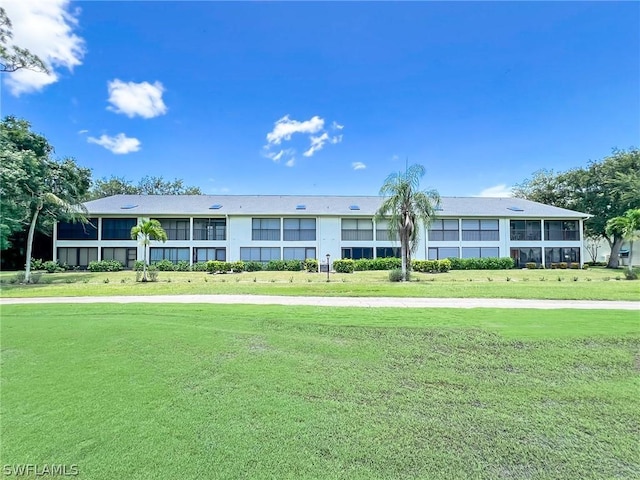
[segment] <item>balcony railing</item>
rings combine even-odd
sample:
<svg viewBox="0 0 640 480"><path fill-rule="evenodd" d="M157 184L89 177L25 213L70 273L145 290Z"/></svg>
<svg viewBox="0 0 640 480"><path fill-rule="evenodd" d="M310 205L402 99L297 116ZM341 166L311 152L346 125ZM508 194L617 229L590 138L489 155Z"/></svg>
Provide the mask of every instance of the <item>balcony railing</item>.
<svg viewBox="0 0 640 480"><path fill-rule="evenodd" d="M209 227L207 228L194 228L194 240L220 241L226 240L226 231L225 227Z"/></svg>
<svg viewBox="0 0 640 480"><path fill-rule="evenodd" d="M499 241L499 230L462 230L462 241Z"/></svg>
<svg viewBox="0 0 640 480"><path fill-rule="evenodd" d="M164 228L167 235L167 240L190 240L189 232L189 228Z"/></svg>
<svg viewBox="0 0 640 480"><path fill-rule="evenodd" d="M537 231L518 229L512 229L510 233L510 240L515 241L541 241L541 232Z"/></svg>
<svg viewBox="0 0 640 480"><path fill-rule="evenodd" d="M575 230L566 230L564 231L545 231L545 240L552 241L578 241L580 236L579 235L579 231Z"/></svg>
<svg viewBox="0 0 640 480"><path fill-rule="evenodd" d="M373 230L368 230L346 229L342 229L342 235L341 237L343 241L373 241Z"/></svg>
<svg viewBox="0 0 640 480"><path fill-rule="evenodd" d="M294 230L284 229L284 241L316 241L316 229L298 229Z"/></svg>

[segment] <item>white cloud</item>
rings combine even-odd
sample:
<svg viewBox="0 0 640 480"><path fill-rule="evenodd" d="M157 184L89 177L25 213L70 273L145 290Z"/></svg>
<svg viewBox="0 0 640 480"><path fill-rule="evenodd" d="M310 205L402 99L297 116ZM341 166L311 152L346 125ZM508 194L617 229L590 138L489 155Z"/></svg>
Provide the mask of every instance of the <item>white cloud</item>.
<svg viewBox="0 0 640 480"><path fill-rule="evenodd" d="M89 130L85 129L83 129L76 132L80 135L82 135L88 133Z"/></svg>
<svg viewBox="0 0 640 480"><path fill-rule="evenodd" d="M163 101L162 96L164 89L163 85L158 80L152 84L145 82L138 83L130 82L126 83L116 79L108 83L109 96L108 101L113 105L106 108L116 113L122 113L129 117L140 116L144 118L152 118L167 113L167 108Z"/></svg>
<svg viewBox="0 0 640 480"><path fill-rule="evenodd" d="M88 137L87 141L101 146L115 154L126 154L138 151L140 150L141 143L137 138L127 137L124 133L120 133L113 137L103 134L98 138L92 137Z"/></svg>
<svg viewBox="0 0 640 480"><path fill-rule="evenodd" d="M268 144L272 144L279 145L284 140L290 140L292 135L296 133L304 133L313 134L323 129L325 120L317 116L312 117L310 120L302 121L291 120L288 115L286 115L275 122L274 129L266 135Z"/></svg>
<svg viewBox="0 0 640 480"><path fill-rule="evenodd" d="M366 164L365 164L362 162L353 162L352 165L353 169L356 170L361 170L366 169Z"/></svg>
<svg viewBox="0 0 640 480"><path fill-rule="evenodd" d="M328 132L324 130L325 120L317 115L305 121L292 120L289 115L286 115L275 122L273 130L266 135L267 143L263 148L265 156L277 163L286 160L285 165L291 167L295 165L295 160L294 155L297 151L293 148L281 149L272 150L274 146L280 145L284 142L290 142L294 134L307 134L310 142L309 147L301 154L305 157L312 157L315 153L323 148L327 142L331 144L341 143L343 136L341 135L330 136ZM334 130L340 130L345 127L333 121L330 128Z"/></svg>
<svg viewBox="0 0 640 480"><path fill-rule="evenodd" d="M78 28L78 17L81 9L76 8L69 11L69 0L16 0L3 2L3 6L12 23L13 31L12 43L28 50L39 57L47 66L51 70L49 74L22 69L5 76L5 82L12 94L18 96L24 93L36 92L42 90L45 86L57 82L60 78L60 70L64 69L72 71L74 67L82 64L82 59L86 51L84 39L75 34L74 29Z"/></svg>
<svg viewBox="0 0 640 480"><path fill-rule="evenodd" d="M505 184L500 184L485 189L475 196L482 197L511 197L512 195L511 187L509 187Z"/></svg>

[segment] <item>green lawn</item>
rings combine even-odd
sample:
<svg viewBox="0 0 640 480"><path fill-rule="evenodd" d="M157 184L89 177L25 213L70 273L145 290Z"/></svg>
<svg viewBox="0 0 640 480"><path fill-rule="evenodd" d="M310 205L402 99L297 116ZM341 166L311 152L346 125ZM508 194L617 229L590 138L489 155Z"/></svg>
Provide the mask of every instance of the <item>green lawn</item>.
<svg viewBox="0 0 640 480"><path fill-rule="evenodd" d="M587 479L640 478L640 415L638 410L640 329L637 312L562 310L413 310L209 305L32 305L2 307L1 404L2 464L78 464L80 478L99 479L219 478L468 479Z"/></svg>
<svg viewBox="0 0 640 480"><path fill-rule="evenodd" d="M540 270L454 271L444 274L413 274L413 281L403 284L388 282L388 272L358 272L351 274L332 274L327 284L326 274L312 274L301 272L267 272L215 275L198 272L160 272L158 283L135 283L135 273L130 271L111 273L71 272L42 275L40 284L27 286L8 283L15 273L7 272L0 273L0 295L4 297L119 295L200 294L241 294L349 296L434 297L454 297L599 300L640 300L640 281L626 281L622 270L591 269L587 270Z"/></svg>

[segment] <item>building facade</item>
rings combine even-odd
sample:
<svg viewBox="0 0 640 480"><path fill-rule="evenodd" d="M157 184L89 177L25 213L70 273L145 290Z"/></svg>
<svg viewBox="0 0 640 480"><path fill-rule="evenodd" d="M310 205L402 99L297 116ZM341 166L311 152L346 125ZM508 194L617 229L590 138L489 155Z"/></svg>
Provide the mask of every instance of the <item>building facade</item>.
<svg viewBox="0 0 640 480"><path fill-rule="evenodd" d="M144 256L142 248L130 235L131 228L142 218L153 218L159 221L167 233L168 242L151 242L149 262L164 260L194 263L212 260L235 261L260 261L315 258L323 261L328 253L332 259L390 257L400 255L399 240L390 237L387 221L375 221L375 213L383 200L379 196L241 196L187 195L183 196L117 195L85 203L90 224L60 222L54 230L54 259L72 266L86 267L93 260L120 260L128 269ZM413 259L512 257L519 267L531 261L543 266L558 262L582 264L586 260L583 239L583 222L589 215L516 198L443 197L435 218L427 230L420 224L419 245Z"/></svg>

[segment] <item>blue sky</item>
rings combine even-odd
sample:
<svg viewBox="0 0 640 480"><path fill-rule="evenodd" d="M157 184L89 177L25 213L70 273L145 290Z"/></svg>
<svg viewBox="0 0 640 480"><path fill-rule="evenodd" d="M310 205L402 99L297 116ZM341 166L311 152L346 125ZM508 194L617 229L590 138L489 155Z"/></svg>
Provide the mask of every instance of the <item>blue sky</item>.
<svg viewBox="0 0 640 480"><path fill-rule="evenodd" d="M38 54L52 66L52 76L27 71L3 76L1 114L25 118L55 146L57 155L74 157L79 164L92 168L94 177L117 175L136 181L146 174L180 178L210 194L376 194L387 174L404 169L406 159L428 168L422 187L435 188L444 196L500 195L539 169L566 170L606 156L614 149L640 145L640 4L636 2L544 2L270 3L170 2L67 2L63 0L10 0L4 5L14 25L14 41Z"/></svg>

